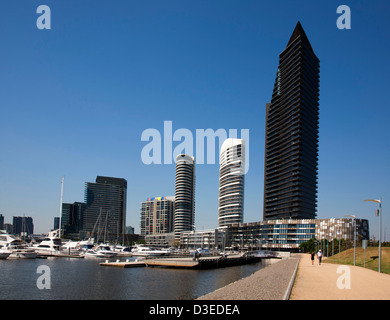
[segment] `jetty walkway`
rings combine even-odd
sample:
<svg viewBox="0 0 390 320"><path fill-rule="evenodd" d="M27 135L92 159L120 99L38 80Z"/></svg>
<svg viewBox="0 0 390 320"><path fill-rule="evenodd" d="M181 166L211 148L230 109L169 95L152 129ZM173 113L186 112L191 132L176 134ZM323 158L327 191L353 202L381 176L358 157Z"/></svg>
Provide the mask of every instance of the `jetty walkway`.
<svg viewBox="0 0 390 320"><path fill-rule="evenodd" d="M244 255L238 254L236 255L230 255L225 257L221 256L207 256L194 259L191 257L167 257L149 258L134 262L127 261L123 262L118 261L112 262L107 261L99 264L102 266L107 266L127 268L134 267L163 267L180 268L199 269L218 268L230 266L247 264L256 262L272 257L264 256Z"/></svg>

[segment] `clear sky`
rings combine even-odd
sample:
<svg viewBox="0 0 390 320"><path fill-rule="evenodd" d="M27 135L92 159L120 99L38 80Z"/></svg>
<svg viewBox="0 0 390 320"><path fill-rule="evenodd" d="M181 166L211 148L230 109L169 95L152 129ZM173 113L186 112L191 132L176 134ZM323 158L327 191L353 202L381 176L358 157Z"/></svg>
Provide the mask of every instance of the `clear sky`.
<svg viewBox="0 0 390 320"><path fill-rule="evenodd" d="M120 177L128 180L127 223L139 231L140 203L148 197L174 195L175 164L145 165L141 159L141 152L147 142L141 140L142 131L151 128L163 133L164 121L172 121L173 131L183 128L190 130L195 138L196 129L249 129L250 165L245 184L245 222L262 220L264 161L265 104L270 101L280 54L286 45L299 19L320 61L320 126L318 197L318 218L342 217L347 214L369 219L372 235L378 236L378 218L373 214L378 205L362 201L368 198L383 198L383 228L390 241L390 184L389 93L390 1L320 1L198 0L194 1L172 0L118 0L106 1L20 0L2 2L0 22L0 211L7 223L12 223L12 216L23 215L34 217L35 233L48 231L59 211L61 177L65 176L63 202L84 201L84 182L94 182L97 175ZM203 164L196 167L196 225L198 229L217 227L219 164ZM351 13L351 30L339 30L336 25L338 5L350 5ZM51 8L51 30L39 30L36 25L38 6L44 4ZM174 149L180 142L173 142Z"/></svg>

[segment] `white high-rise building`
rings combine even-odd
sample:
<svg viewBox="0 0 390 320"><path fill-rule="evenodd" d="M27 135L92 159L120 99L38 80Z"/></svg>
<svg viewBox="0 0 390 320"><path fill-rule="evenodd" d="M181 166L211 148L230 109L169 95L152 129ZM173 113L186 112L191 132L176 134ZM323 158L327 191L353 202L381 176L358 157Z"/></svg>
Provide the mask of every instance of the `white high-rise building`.
<svg viewBox="0 0 390 320"><path fill-rule="evenodd" d="M224 141L221 147L220 154L220 167L219 190L218 224L218 228L226 227L229 224L243 222L244 205L244 188L245 166L245 141L242 139L237 139L229 138Z"/></svg>
<svg viewBox="0 0 390 320"><path fill-rule="evenodd" d="M195 158L191 156L183 154L179 154L176 159L176 168L175 191L175 204L174 227L175 239L180 240L180 232L185 231L190 231L194 229L195 219Z"/></svg>

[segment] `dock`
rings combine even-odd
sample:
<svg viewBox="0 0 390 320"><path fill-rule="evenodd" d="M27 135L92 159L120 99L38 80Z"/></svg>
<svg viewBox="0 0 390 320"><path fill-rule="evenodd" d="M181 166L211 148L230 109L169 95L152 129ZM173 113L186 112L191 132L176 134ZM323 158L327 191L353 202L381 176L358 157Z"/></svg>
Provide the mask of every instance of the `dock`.
<svg viewBox="0 0 390 320"><path fill-rule="evenodd" d="M79 254L71 254L53 253L38 253L37 256L37 258L46 259L44 258L51 257L57 257L74 258L83 258L85 257Z"/></svg>
<svg viewBox="0 0 390 320"><path fill-rule="evenodd" d="M145 262L147 266L156 267L166 267L185 268L194 268L198 266L199 262L198 261L194 261L191 257L185 258L179 258L174 257L170 258L162 258L146 259Z"/></svg>
<svg viewBox="0 0 390 320"><path fill-rule="evenodd" d="M222 256L205 256L194 259L193 256L173 256L151 257L146 258L141 261L131 261L127 260L124 262L119 261L119 259L114 262L107 261L99 264L102 266L106 266L123 268L140 267L165 267L174 268L197 269L202 269L219 268L254 263L269 258L279 258L274 255L264 256L266 255L259 256L247 254L232 254L234 255Z"/></svg>
<svg viewBox="0 0 390 320"><path fill-rule="evenodd" d="M109 262L108 260L105 262L100 263L100 266L104 266L122 268L143 267L145 267L147 266L145 262L143 261L124 261Z"/></svg>
<svg viewBox="0 0 390 320"><path fill-rule="evenodd" d="M242 265L261 261L265 257L259 257L248 255L238 255L220 256L209 256L201 257L195 260L191 257L183 258L168 258L146 259L145 262L147 266L156 267L188 268L193 269L199 269L218 268L238 265Z"/></svg>

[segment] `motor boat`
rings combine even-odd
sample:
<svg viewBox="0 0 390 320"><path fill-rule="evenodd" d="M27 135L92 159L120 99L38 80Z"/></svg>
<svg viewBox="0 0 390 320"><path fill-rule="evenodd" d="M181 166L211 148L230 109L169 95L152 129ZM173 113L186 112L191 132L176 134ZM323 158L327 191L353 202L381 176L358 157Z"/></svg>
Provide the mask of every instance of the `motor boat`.
<svg viewBox="0 0 390 320"><path fill-rule="evenodd" d="M78 254L82 245L79 241L65 241L67 242L62 242L61 250L65 253L70 254Z"/></svg>
<svg viewBox="0 0 390 320"><path fill-rule="evenodd" d="M149 247L140 246L136 246L138 247L133 248L131 252L133 256L161 256L169 253L167 250L153 249Z"/></svg>
<svg viewBox="0 0 390 320"><path fill-rule="evenodd" d="M97 248L93 249L99 254L103 254L105 258L111 258L116 256L117 254L117 253L111 250L111 248L107 245L102 244L102 245L97 246Z"/></svg>
<svg viewBox="0 0 390 320"><path fill-rule="evenodd" d="M0 245L3 252L5 251L9 253L8 258L13 259L34 259L37 257L37 253L35 252L34 248L30 247L22 240L12 235L5 233L0 233Z"/></svg>
<svg viewBox="0 0 390 320"><path fill-rule="evenodd" d="M111 250L115 252L119 256L132 256L131 249L131 248L125 246L119 245L114 245L110 246Z"/></svg>
<svg viewBox="0 0 390 320"><path fill-rule="evenodd" d="M100 253L92 249L87 249L89 250L84 251L81 255L85 257L86 258L105 258L105 255L102 253Z"/></svg>
<svg viewBox="0 0 390 320"><path fill-rule="evenodd" d="M4 249L0 248L0 260L2 260L3 258L3 260L8 258L11 253L11 251Z"/></svg>
<svg viewBox="0 0 390 320"><path fill-rule="evenodd" d="M101 245L95 246L92 244L85 244L81 249L81 253L84 257L101 258L111 258L116 257L117 253L111 250L109 246L105 245Z"/></svg>
<svg viewBox="0 0 390 320"><path fill-rule="evenodd" d="M41 254L46 255L44 254L51 255L62 254L61 247L62 247L62 243L60 238L56 237L45 237L40 243L33 246L34 250L39 254Z"/></svg>

